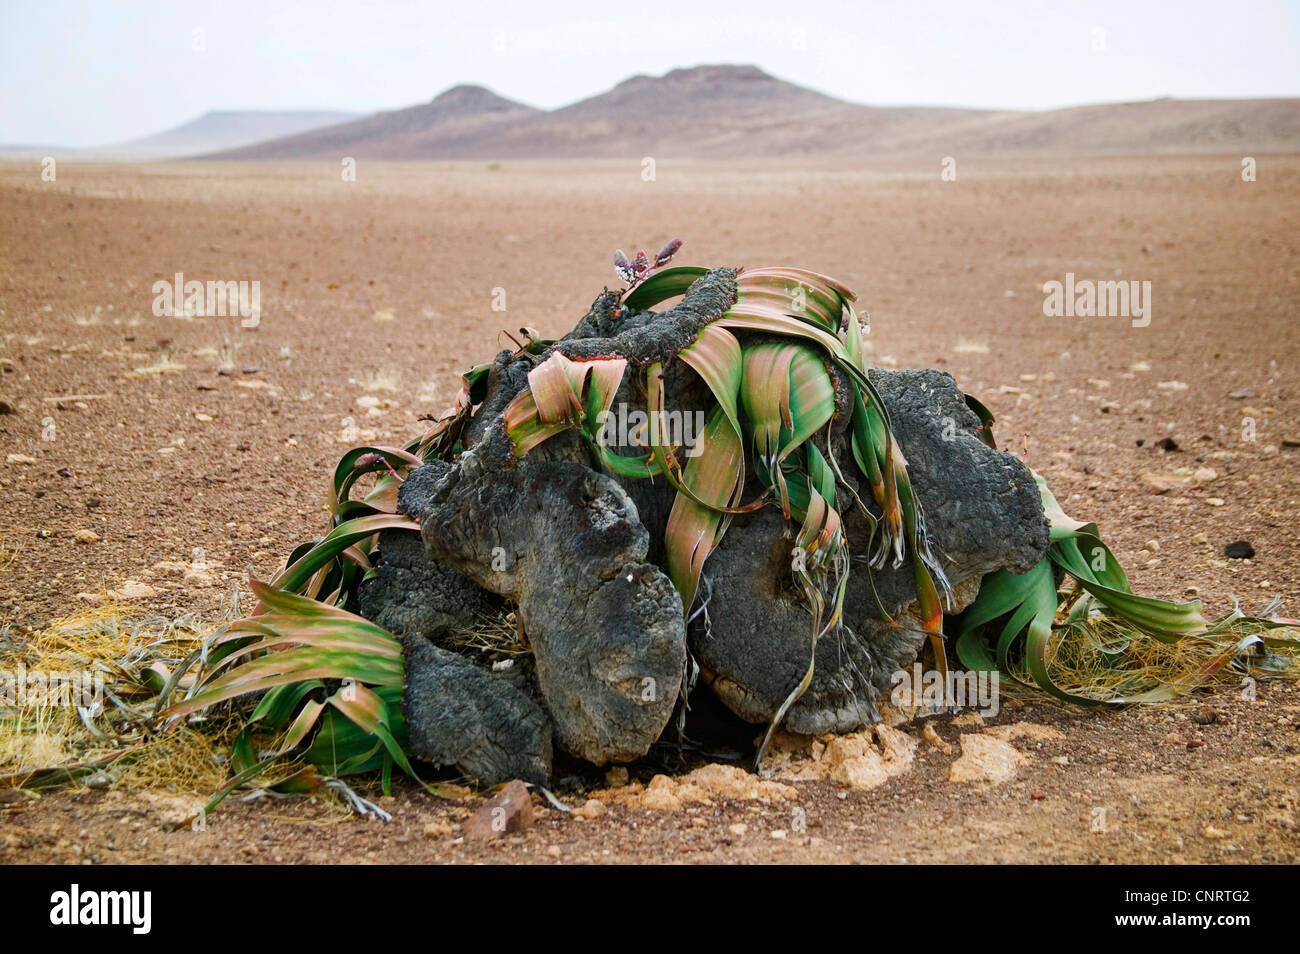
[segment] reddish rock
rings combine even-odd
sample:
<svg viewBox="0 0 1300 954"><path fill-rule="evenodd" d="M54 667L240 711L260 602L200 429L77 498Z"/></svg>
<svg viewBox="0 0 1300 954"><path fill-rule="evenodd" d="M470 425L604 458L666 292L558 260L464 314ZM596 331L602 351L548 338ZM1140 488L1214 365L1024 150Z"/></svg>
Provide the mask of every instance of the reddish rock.
<svg viewBox="0 0 1300 954"><path fill-rule="evenodd" d="M530 795L524 783L518 780L513 780L507 784L481 807L464 827L466 838L486 840L502 837L508 833L524 831L532 827L533 821L533 812Z"/></svg>

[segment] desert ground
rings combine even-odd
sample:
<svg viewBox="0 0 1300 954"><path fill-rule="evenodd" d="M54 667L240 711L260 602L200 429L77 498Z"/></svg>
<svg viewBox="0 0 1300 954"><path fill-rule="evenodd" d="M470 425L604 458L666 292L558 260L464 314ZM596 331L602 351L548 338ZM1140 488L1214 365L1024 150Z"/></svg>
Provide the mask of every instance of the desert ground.
<svg viewBox="0 0 1300 954"><path fill-rule="evenodd" d="M657 162L650 182L641 161L361 164L349 182L334 162L282 164L177 162L135 166L58 164L56 181L43 181L39 162L0 164L0 621L27 628L109 600L216 617L248 576L269 577L293 546L326 526L326 485L338 454L361 438L401 444L456 395L458 374L511 343L501 332L529 326L552 338L566 332L613 275L611 253L685 239L677 261L710 265L800 264L841 278L870 312L871 359L882 367L940 367L995 411L999 441L1044 474L1068 513L1097 521L1139 593L1204 601L1208 617L1282 598L1285 615L1300 615L1294 522L1300 511L1300 157L1258 155L1256 181L1243 181L1241 156L957 161L955 181L944 181L940 161ZM1171 706L1128 712L1083 711L1027 697L995 717L1024 759L1004 782L949 782L959 736L993 730L969 719L935 718L905 767L869 791L824 780L795 782L796 798L715 797L668 810L617 798L587 819L541 808L531 830L484 845L461 835L481 795L441 802L406 782L381 802L395 817L390 825L343 815L325 801L227 802L201 831L173 830L176 793L79 789L0 802L0 862L962 862L1300 862L1300 689L1264 682L1252 701L1225 684ZM1075 278L1151 282L1150 324L1135 328L1130 317L1046 317L1043 284ZM260 281L261 319L155 316L154 281L186 279ZM1244 539L1254 559L1229 559L1223 546ZM560 797L579 806L593 793L561 785ZM663 767L637 765L631 776L644 782Z"/></svg>

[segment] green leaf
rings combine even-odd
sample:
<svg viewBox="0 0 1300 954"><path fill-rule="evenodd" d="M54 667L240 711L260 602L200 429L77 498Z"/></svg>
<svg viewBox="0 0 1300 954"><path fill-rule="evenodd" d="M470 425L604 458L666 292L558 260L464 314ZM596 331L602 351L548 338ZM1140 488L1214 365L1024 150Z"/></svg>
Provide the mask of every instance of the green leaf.
<svg viewBox="0 0 1300 954"><path fill-rule="evenodd" d="M312 575L338 557L344 550L361 541L368 539L384 529L402 529L419 530L419 523L403 515L377 514L346 521L335 528L307 552L283 570L271 583L271 587L296 593L311 579Z"/></svg>
<svg viewBox="0 0 1300 954"><path fill-rule="evenodd" d="M403 449L376 445L364 445L352 448L343 455L335 469L329 502L331 512L338 513L342 504L348 501L348 494L353 483L362 475L378 471L386 472L390 467L399 472L423 464L421 458ZM378 458L360 466L357 462L369 457Z"/></svg>
<svg viewBox="0 0 1300 954"><path fill-rule="evenodd" d="M743 363L740 343L734 335L715 322L704 326L694 342L679 352L681 359L696 371L709 387L737 434L742 433L737 404L743 376Z"/></svg>
<svg viewBox="0 0 1300 954"><path fill-rule="evenodd" d="M724 410L717 406L710 416L701 439L700 453L688 460L683 480L690 493L679 492L671 510L664 534L668 573L682 599L683 609L689 614L705 561L721 540L730 518L721 510L737 503L743 486L736 480L743 457L743 447Z"/></svg>
<svg viewBox="0 0 1300 954"><path fill-rule="evenodd" d="M737 296L739 302L766 306L835 334L839 332L844 309L853 298L853 293L826 276L802 269L782 267L766 267L751 269L743 269L737 277Z"/></svg>
<svg viewBox="0 0 1300 954"><path fill-rule="evenodd" d="M571 427L581 427L588 438L595 438L603 415L607 411L616 395L626 368L626 359L614 357L575 361L558 352L553 352L551 356L530 371L528 387L515 396L504 412L504 420L517 457L523 457L535 446Z"/></svg>
<svg viewBox="0 0 1300 954"><path fill-rule="evenodd" d="M745 417L749 424L756 456L772 482L787 517L790 513L789 498L781 463L809 437L828 423L835 411L835 390L826 368L815 352L802 344L791 342L767 342L744 347L741 399Z"/></svg>
<svg viewBox="0 0 1300 954"><path fill-rule="evenodd" d="M790 368L789 397L790 433L785 436L779 453L782 459L829 423L835 412L835 387L821 358L809 348L799 347Z"/></svg>
<svg viewBox="0 0 1300 954"><path fill-rule="evenodd" d="M798 345L785 343L763 343L745 348L743 352L743 373L740 391L741 402L756 455L780 482L777 466L782 445L782 431L789 432L792 426L790 403L792 364L800 349Z"/></svg>
<svg viewBox="0 0 1300 954"><path fill-rule="evenodd" d="M672 266L667 268L660 269L624 296L622 305L635 310L644 310L652 308L666 300L684 294L695 281L707 273L707 268L695 266Z"/></svg>

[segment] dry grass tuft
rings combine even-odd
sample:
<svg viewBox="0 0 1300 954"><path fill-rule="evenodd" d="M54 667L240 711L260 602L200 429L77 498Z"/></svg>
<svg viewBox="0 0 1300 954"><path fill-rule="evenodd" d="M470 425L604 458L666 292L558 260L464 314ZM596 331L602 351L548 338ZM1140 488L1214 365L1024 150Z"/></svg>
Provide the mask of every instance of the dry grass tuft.
<svg viewBox="0 0 1300 954"><path fill-rule="evenodd" d="M444 644L447 648L476 651L508 657L526 655L532 651L517 621L516 613L511 612L492 617L481 617L477 625L471 628L457 630L445 637Z"/></svg>
<svg viewBox="0 0 1300 954"><path fill-rule="evenodd" d="M112 787L129 791L154 791L161 790L206 796L222 787L230 778L229 752L231 743L241 727L236 720L232 719L219 725L204 726L201 730L181 725L167 733L148 740L112 770Z"/></svg>
<svg viewBox="0 0 1300 954"><path fill-rule="evenodd" d="M163 355L153 364L135 368L128 376L133 377L140 377L157 376L182 372L186 369L186 365L172 360L169 356Z"/></svg>
<svg viewBox="0 0 1300 954"><path fill-rule="evenodd" d="M13 563L21 549L20 547L10 547L5 541L3 535L0 535L0 575Z"/></svg>
<svg viewBox="0 0 1300 954"><path fill-rule="evenodd" d="M0 697L0 776L18 782L37 773L85 765L129 749L131 754L81 778L81 784L118 784L188 790L208 794L229 775L219 756L236 728L232 726L205 727L202 733L184 725L163 736L151 736L151 723L157 695L149 680L159 674L169 674L235 613L237 600L230 600L231 611L218 620L204 621L190 614L171 620L138 607L116 604L84 609L31 632L9 625L0 631L0 687L6 690ZM20 684L30 688L33 677L71 679L90 696L85 699L71 692L42 695L28 688L20 690Z"/></svg>
<svg viewBox="0 0 1300 954"><path fill-rule="evenodd" d="M1210 682L1223 686L1241 686L1248 677L1270 676L1289 679L1300 679L1300 631L1288 627L1266 631L1274 643L1267 655L1247 660L1248 669L1226 664L1241 639L1251 635L1265 636L1264 628L1244 620L1236 622L1229 631L1210 636L1191 636L1170 643L1144 636L1132 637L1124 625L1106 614L1093 615L1085 625L1065 627L1055 630L1048 648L1047 665L1055 684L1072 693L1100 700L1129 697L1168 686L1185 692Z"/></svg>

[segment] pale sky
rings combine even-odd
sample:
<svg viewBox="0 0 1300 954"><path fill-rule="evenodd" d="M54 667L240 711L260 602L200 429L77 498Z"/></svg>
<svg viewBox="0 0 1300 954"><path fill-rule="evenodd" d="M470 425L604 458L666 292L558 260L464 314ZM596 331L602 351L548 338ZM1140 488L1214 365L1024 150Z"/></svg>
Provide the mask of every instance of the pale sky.
<svg viewBox="0 0 1300 954"><path fill-rule="evenodd" d="M753 63L782 78L858 103L1036 108L1170 96L1210 98L1300 95L1300 0L1249 2L1106 0L1094 3L801 0L712 3L707 0L576 3L568 0L421 2L367 0L174 2L0 0L0 144L97 146L158 132L213 109L339 109L360 112L412 106L457 83L478 83L508 97L549 109L593 95L632 75L706 63Z"/></svg>

